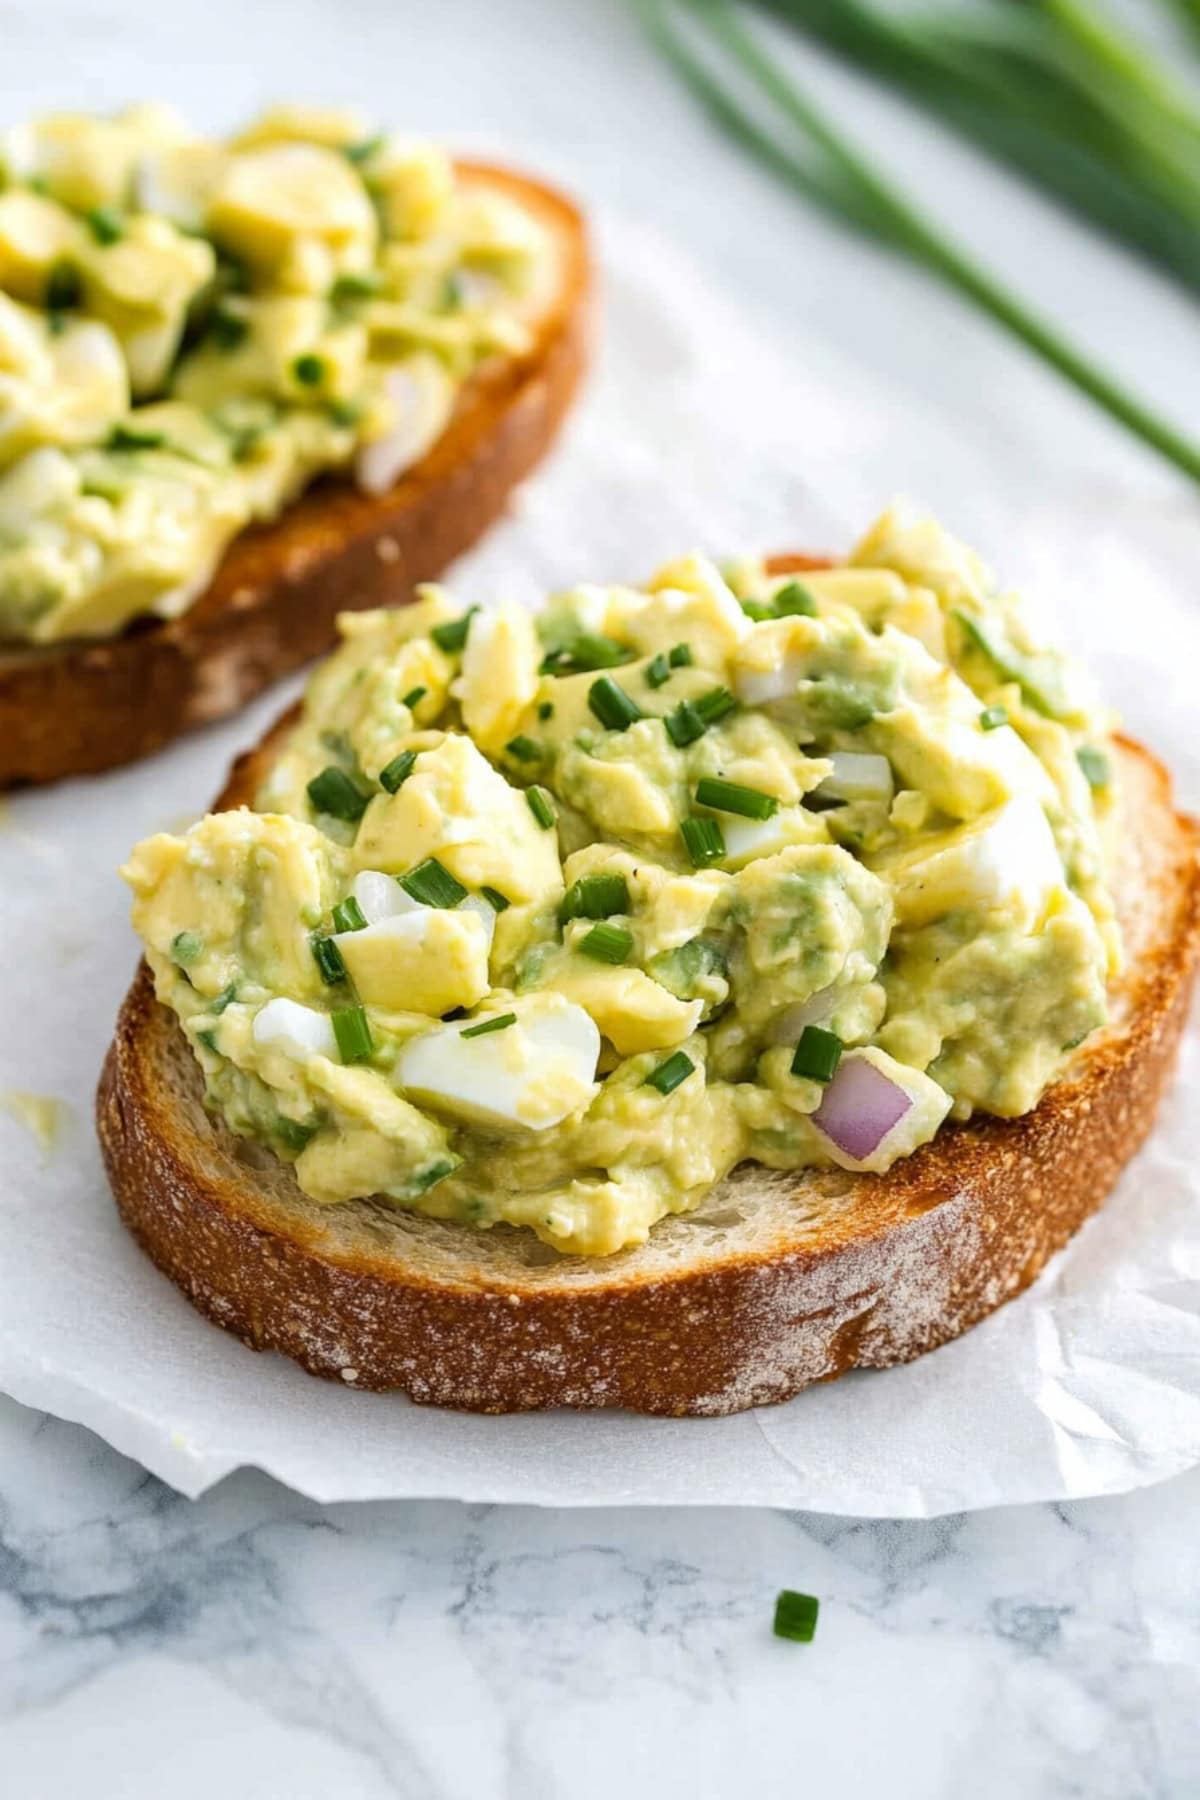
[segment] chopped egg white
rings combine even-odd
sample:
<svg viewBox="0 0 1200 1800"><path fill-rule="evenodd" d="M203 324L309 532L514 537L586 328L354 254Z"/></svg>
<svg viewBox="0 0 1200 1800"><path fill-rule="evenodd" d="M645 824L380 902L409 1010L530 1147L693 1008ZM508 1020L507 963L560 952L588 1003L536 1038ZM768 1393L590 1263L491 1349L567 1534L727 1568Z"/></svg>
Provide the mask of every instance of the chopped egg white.
<svg viewBox="0 0 1200 1800"><path fill-rule="evenodd" d="M406 1043L393 1071L396 1085L406 1096L471 1122L504 1130L545 1131L588 1104L595 1093L595 1072L600 1050L600 1034L586 1011L555 994L537 994L513 1000L509 1008L494 1004L477 1018L439 1025ZM464 1037L463 1031L504 1015L508 1011L517 1014L515 1023L477 1036Z"/></svg>
<svg viewBox="0 0 1200 1800"><path fill-rule="evenodd" d="M1024 795L958 829L930 838L917 849L877 866L894 889L898 920L905 925L923 925L953 910L969 908L985 911L1008 908L1026 931L1041 921L1055 892L1065 887L1065 871L1045 814L1037 800Z"/></svg>
<svg viewBox="0 0 1200 1800"><path fill-rule="evenodd" d="M275 1046L294 1056L305 1058L313 1054L335 1059L337 1055L336 1040L330 1015L283 997L276 997L267 1002L255 1016L252 1028L252 1038L260 1046Z"/></svg>

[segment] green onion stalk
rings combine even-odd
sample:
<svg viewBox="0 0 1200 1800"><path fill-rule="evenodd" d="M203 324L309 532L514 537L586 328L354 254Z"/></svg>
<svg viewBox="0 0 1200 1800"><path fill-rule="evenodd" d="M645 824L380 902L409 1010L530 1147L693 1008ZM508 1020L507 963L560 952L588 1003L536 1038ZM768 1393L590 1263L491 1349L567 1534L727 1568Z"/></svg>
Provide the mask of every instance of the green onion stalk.
<svg viewBox="0 0 1200 1800"><path fill-rule="evenodd" d="M1130 431L1194 481L1200 484L1200 444L1157 413L984 267L931 218L810 100L801 88L774 63L726 0L635 0L649 33L682 79L722 127L785 182L830 214L939 275ZM753 84L758 106L743 102L731 82L726 64ZM707 55L702 58L678 23L683 16L706 33ZM778 119L786 121L794 140L785 144L778 132ZM777 115L773 126L763 114L762 101Z"/></svg>

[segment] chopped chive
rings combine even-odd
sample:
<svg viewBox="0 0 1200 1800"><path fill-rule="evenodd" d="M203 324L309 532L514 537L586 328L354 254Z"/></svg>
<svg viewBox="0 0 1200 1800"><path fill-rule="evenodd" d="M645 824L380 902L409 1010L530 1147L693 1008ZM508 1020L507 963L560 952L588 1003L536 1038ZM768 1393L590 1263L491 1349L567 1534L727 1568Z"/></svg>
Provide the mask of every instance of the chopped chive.
<svg viewBox="0 0 1200 1800"><path fill-rule="evenodd" d="M715 819L691 817L683 819L680 830L693 867L703 868L723 858L727 852L721 827Z"/></svg>
<svg viewBox="0 0 1200 1800"><path fill-rule="evenodd" d="M459 1163L448 1159L440 1159L414 1175L409 1183L408 1190L410 1196L424 1193L453 1173Z"/></svg>
<svg viewBox="0 0 1200 1800"><path fill-rule="evenodd" d="M1076 753L1078 763L1091 789L1098 790L1107 787L1111 780L1111 768L1107 755L1092 746L1081 746Z"/></svg>
<svg viewBox="0 0 1200 1800"><path fill-rule="evenodd" d="M175 935L170 946L171 957L177 963L185 967L196 961L203 953L204 946L202 938L196 933L185 930Z"/></svg>
<svg viewBox="0 0 1200 1800"><path fill-rule="evenodd" d="M306 792L315 811L350 823L360 819L368 804L370 796L362 791L344 770L331 764L308 782Z"/></svg>
<svg viewBox="0 0 1200 1800"><path fill-rule="evenodd" d="M412 711L428 693L428 688L423 685L417 685L403 696L402 703Z"/></svg>
<svg viewBox="0 0 1200 1800"><path fill-rule="evenodd" d="M124 224L119 212L114 206L101 204L92 208L83 217L97 244L107 247L119 242L124 235Z"/></svg>
<svg viewBox="0 0 1200 1800"><path fill-rule="evenodd" d="M247 337L249 330L248 320L224 306L218 306L214 310L208 323L207 334L219 349L230 351L238 347Z"/></svg>
<svg viewBox="0 0 1200 1800"><path fill-rule="evenodd" d="M335 985L346 979L347 971L339 949L330 937L316 934L310 940L312 953L323 982L328 985Z"/></svg>
<svg viewBox="0 0 1200 1800"><path fill-rule="evenodd" d="M360 423L363 415L362 407L354 402L339 398L333 398L326 403L326 411L332 423L339 428L352 429Z"/></svg>
<svg viewBox="0 0 1200 1800"><path fill-rule="evenodd" d="M594 960L614 965L622 964L627 960L633 946L633 935L626 929L603 921L594 925L575 947L581 953Z"/></svg>
<svg viewBox="0 0 1200 1800"><path fill-rule="evenodd" d="M274 1135L289 1149L299 1154L306 1146L319 1128L316 1123L306 1124L280 1115L274 1127Z"/></svg>
<svg viewBox="0 0 1200 1800"><path fill-rule="evenodd" d="M691 702L685 700L663 718L664 727L672 742L679 748L684 748L703 736L707 728L705 722Z"/></svg>
<svg viewBox="0 0 1200 1800"><path fill-rule="evenodd" d="M383 134L377 134L369 138L343 146L343 154L352 163L359 166L371 159L384 145L385 141Z"/></svg>
<svg viewBox="0 0 1200 1800"><path fill-rule="evenodd" d="M538 705L537 714L539 720L544 721L550 719L554 714L554 704L549 701L545 701Z"/></svg>
<svg viewBox="0 0 1200 1800"><path fill-rule="evenodd" d="M362 1005L335 1009L332 1014L332 1024L339 1054L344 1065L367 1060L374 1049L372 1036L366 1014Z"/></svg>
<svg viewBox="0 0 1200 1800"><path fill-rule="evenodd" d="M196 1032L196 1041L215 1054L220 1054L216 1039L216 1032L212 1029L204 1029Z"/></svg>
<svg viewBox="0 0 1200 1800"><path fill-rule="evenodd" d="M693 1071L695 1066L689 1057L682 1051L676 1051L647 1076L643 1084L653 1087L664 1097L671 1093L682 1084Z"/></svg>
<svg viewBox="0 0 1200 1800"><path fill-rule="evenodd" d="M791 1073L795 1076L825 1083L831 1080L841 1060L843 1049L842 1040L834 1033L812 1024L806 1025L796 1046L791 1065Z"/></svg>
<svg viewBox="0 0 1200 1800"><path fill-rule="evenodd" d="M693 703L695 708L707 727L718 722L737 708L737 701L730 691L721 685L703 694Z"/></svg>
<svg viewBox="0 0 1200 1800"><path fill-rule="evenodd" d="M69 321L67 313L60 309L49 310L47 317L47 324L50 334L55 337L63 335L67 328Z"/></svg>
<svg viewBox="0 0 1200 1800"><path fill-rule="evenodd" d="M773 620L778 616L771 605L748 599L744 599L740 603L743 613L754 622L763 622Z"/></svg>
<svg viewBox="0 0 1200 1800"><path fill-rule="evenodd" d="M818 611L817 602L809 589L799 580L789 580L773 597L772 609L776 617L793 616L816 617Z"/></svg>
<svg viewBox="0 0 1200 1800"><path fill-rule="evenodd" d="M673 647L668 654L668 660L671 667L675 668L692 665L693 660L691 648L687 642L681 642Z"/></svg>
<svg viewBox="0 0 1200 1800"><path fill-rule="evenodd" d="M806 1643L813 1641L821 1602L815 1597L790 1590L782 1590L776 1600L773 1629L776 1636L794 1641Z"/></svg>
<svg viewBox="0 0 1200 1800"><path fill-rule="evenodd" d="M466 296L462 276L456 271L448 271L444 278L440 304L440 311L444 314L451 314L459 311L465 303Z"/></svg>
<svg viewBox="0 0 1200 1800"><path fill-rule="evenodd" d="M400 886L415 900L424 905L442 909L451 909L458 906L466 896L468 890L435 858L430 857L400 878Z"/></svg>
<svg viewBox="0 0 1200 1800"><path fill-rule="evenodd" d="M764 821L772 817L778 809L779 802L775 797L744 785L705 776L698 783L694 794L697 804L754 820Z"/></svg>
<svg viewBox="0 0 1200 1800"><path fill-rule="evenodd" d="M1007 709L1002 705L994 705L986 708L979 714L979 723L982 730L988 732L1008 724L1008 716Z"/></svg>
<svg viewBox="0 0 1200 1800"><path fill-rule="evenodd" d="M583 632L549 651L543 663L543 672L555 673L587 671L615 667L630 661L634 653L630 648L603 634Z"/></svg>
<svg viewBox="0 0 1200 1800"><path fill-rule="evenodd" d="M561 924L575 918L605 919L614 914L627 914L631 910L628 886L623 874L600 874L581 878L570 886L559 905L558 917Z"/></svg>
<svg viewBox="0 0 1200 1800"><path fill-rule="evenodd" d="M237 989L236 983L231 983L216 996L209 1004L208 1010L218 1016L223 1013L232 1002L236 999Z"/></svg>
<svg viewBox="0 0 1200 1800"><path fill-rule="evenodd" d="M653 689L657 689L669 679L671 671L667 656L660 652L654 656L646 668L644 674L647 685Z"/></svg>
<svg viewBox="0 0 1200 1800"><path fill-rule="evenodd" d="M323 358L315 353L307 352L299 355L292 360L291 369L294 378L300 385L311 388L319 387L325 376L326 366Z"/></svg>
<svg viewBox="0 0 1200 1800"><path fill-rule="evenodd" d="M359 931L366 928L368 922L356 897L350 895L333 907L332 918L335 929L338 933Z"/></svg>
<svg viewBox="0 0 1200 1800"><path fill-rule="evenodd" d="M555 825L557 816L550 796L545 789L539 786L533 786L525 790L525 797L530 810L542 829L550 829Z"/></svg>
<svg viewBox="0 0 1200 1800"><path fill-rule="evenodd" d="M108 450L118 452L161 449L166 441L164 433L154 430L147 430L123 423L116 423L111 428L104 447Z"/></svg>
<svg viewBox="0 0 1200 1800"><path fill-rule="evenodd" d="M482 895L497 914L506 911L512 903L505 895L494 888L489 886L485 886L480 889Z"/></svg>
<svg viewBox="0 0 1200 1800"><path fill-rule="evenodd" d="M61 260L52 266L48 273L45 294L45 306L52 311L71 310L80 304L83 292L82 278L78 270L69 261Z"/></svg>
<svg viewBox="0 0 1200 1800"><path fill-rule="evenodd" d="M329 291L329 299L336 306L343 306L370 299L378 295L384 285L383 275L376 271L348 271L337 276Z"/></svg>
<svg viewBox="0 0 1200 1800"><path fill-rule="evenodd" d="M412 772L417 759L417 752L410 749L400 753L381 770L379 777L382 788L390 794L395 794Z"/></svg>
<svg viewBox="0 0 1200 1800"><path fill-rule="evenodd" d="M476 606L458 618L433 627L430 635L435 644L447 654L453 654L462 650L466 642L470 627L471 620L479 610Z"/></svg>
<svg viewBox="0 0 1200 1800"><path fill-rule="evenodd" d="M462 1030L459 1035L464 1039L475 1038L507 1029L518 1021L515 1013L510 1012L487 1019Z"/></svg>
<svg viewBox="0 0 1200 1800"><path fill-rule="evenodd" d="M588 705L593 714L607 729L622 731L643 718L641 710L623 688L609 676L601 676L590 686L588 694Z"/></svg>
<svg viewBox="0 0 1200 1800"><path fill-rule="evenodd" d="M521 733L507 743L506 752L518 760L526 762L541 761L544 755L544 748L534 739Z"/></svg>

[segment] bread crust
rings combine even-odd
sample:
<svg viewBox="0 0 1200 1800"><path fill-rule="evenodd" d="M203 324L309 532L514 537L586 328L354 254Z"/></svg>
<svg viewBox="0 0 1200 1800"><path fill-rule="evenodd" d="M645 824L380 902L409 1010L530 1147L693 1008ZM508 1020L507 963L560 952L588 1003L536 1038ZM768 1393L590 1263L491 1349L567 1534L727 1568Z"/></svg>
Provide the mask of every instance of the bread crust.
<svg viewBox="0 0 1200 1800"><path fill-rule="evenodd" d="M201 1111L199 1072L174 1017L158 1004L144 963L123 1005L99 1086L96 1122L119 1211L144 1250L202 1312L256 1349L280 1349L313 1373L369 1389L400 1389L418 1402L492 1413L554 1407L621 1407L657 1415L715 1415L785 1400L812 1382L910 1360L957 1336L1025 1288L1103 1200L1149 1130L1171 1074L1200 956L1200 830L1172 807L1169 776L1148 752L1123 739L1118 750L1130 798L1123 835L1142 847L1117 896L1137 950L1113 997L1119 1021L1080 1051L1069 1073L1025 1117L952 1125L884 1176L823 1173L775 1174L744 1164L717 1192L703 1219L663 1220L646 1247L609 1258L519 1262L511 1246L530 1237L502 1226L489 1233L400 1215L368 1201L327 1209L307 1200L275 1161L270 1185L239 1161L238 1142ZM253 752L238 761L219 805L249 801L292 714Z"/></svg>
<svg viewBox="0 0 1200 1800"><path fill-rule="evenodd" d="M276 521L246 530L232 542L208 590L176 620L140 620L116 638L0 648L0 787L104 771L143 757L189 730L227 716L273 682L332 646L338 612L407 602L419 583L432 579L474 543L500 515L513 489L541 460L558 432L585 371L593 319L593 285L584 220L570 201L547 186L491 165L459 161L459 176L500 188L534 211L550 230L561 257L562 280L526 356L492 360L465 384L448 427L426 456L382 496L363 495L343 478L316 482Z"/></svg>

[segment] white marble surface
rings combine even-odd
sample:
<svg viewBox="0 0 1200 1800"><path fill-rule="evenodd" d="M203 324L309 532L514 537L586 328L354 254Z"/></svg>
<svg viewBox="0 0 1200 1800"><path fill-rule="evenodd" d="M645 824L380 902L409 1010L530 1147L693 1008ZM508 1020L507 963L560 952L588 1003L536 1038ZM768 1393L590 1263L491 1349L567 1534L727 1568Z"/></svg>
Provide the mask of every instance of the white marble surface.
<svg viewBox="0 0 1200 1800"><path fill-rule="evenodd" d="M106 1800L188 1800L221 1792L263 1800L650 1795L889 1794L895 1800L1177 1800L1200 1792L1200 1471L1127 1498L895 1525L749 1511L556 1512L419 1503L322 1508L248 1474L189 1504L82 1432L0 1401L0 1792L41 1800L92 1793ZM885 375L912 406L960 414L1009 467L1032 455L1108 517L1117 505L1196 532L1195 497L950 298L803 212L720 146L647 57L615 0L171 0L0 0L0 112L163 94L217 125L276 92L363 99L384 114L541 163L597 202L632 207L681 240L734 290L812 345L824 341ZM981 248L1163 404L1200 417L1194 315L1172 291L969 158L837 79L837 103L872 125ZM825 1606L813 1647L775 1642L768 1625L780 1585L816 1592Z"/></svg>

